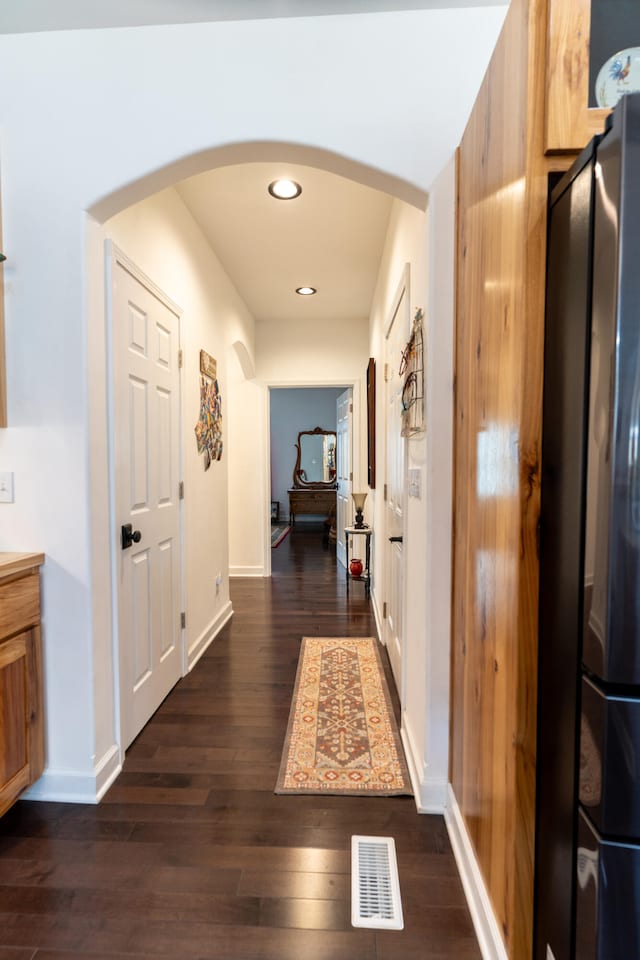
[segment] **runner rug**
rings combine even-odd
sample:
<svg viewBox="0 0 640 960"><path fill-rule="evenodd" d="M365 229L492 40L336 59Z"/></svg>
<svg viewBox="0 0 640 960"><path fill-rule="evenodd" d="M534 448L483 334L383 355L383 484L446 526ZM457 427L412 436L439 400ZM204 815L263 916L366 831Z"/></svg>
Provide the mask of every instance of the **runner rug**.
<svg viewBox="0 0 640 960"><path fill-rule="evenodd" d="M303 638L288 728L276 790L276 794L324 794L374 796L388 796L412 793L410 782L376 638L327 638L307 637Z"/></svg>
<svg viewBox="0 0 640 960"><path fill-rule="evenodd" d="M271 529L271 547L275 548L279 546L289 534L291 529L290 525L286 524L272 524Z"/></svg>

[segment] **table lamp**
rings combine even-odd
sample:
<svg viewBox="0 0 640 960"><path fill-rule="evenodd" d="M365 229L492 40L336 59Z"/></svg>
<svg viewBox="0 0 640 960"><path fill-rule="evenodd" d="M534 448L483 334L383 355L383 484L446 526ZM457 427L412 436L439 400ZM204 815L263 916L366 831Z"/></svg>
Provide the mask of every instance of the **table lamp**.
<svg viewBox="0 0 640 960"><path fill-rule="evenodd" d="M367 495L366 491L365 493L352 493L352 496L356 511L356 515L354 525L354 529L362 529L366 526L363 517L363 511L364 505Z"/></svg>

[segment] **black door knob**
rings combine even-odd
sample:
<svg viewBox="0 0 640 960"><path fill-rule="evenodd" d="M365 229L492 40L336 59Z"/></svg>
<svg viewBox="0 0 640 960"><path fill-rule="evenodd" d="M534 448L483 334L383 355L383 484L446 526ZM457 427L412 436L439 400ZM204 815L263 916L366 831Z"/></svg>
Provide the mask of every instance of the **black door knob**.
<svg viewBox="0 0 640 960"><path fill-rule="evenodd" d="M403 541L403 536L393 536L388 538L390 543L391 542L397 542L402 543Z"/></svg>
<svg viewBox="0 0 640 960"><path fill-rule="evenodd" d="M121 545L123 550L132 546L132 544L140 542L142 534L139 530L133 530L132 524L128 523L121 526Z"/></svg>

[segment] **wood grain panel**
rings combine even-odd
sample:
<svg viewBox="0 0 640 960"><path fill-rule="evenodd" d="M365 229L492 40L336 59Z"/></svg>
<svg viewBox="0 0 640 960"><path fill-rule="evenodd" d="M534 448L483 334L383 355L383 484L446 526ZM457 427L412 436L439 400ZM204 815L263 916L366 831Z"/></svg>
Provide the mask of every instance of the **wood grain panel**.
<svg viewBox="0 0 640 960"><path fill-rule="evenodd" d="M43 716L39 586L38 568L45 558L40 554L0 553L0 816L13 804L23 789L33 782L41 775L44 765L44 720Z"/></svg>
<svg viewBox="0 0 640 960"><path fill-rule="evenodd" d="M45 766L44 733L44 715L41 630L39 626L34 626L26 636L27 652L27 666L26 683L28 710L26 715L28 735L29 765L30 783L35 782L41 775Z"/></svg>
<svg viewBox="0 0 640 960"><path fill-rule="evenodd" d="M8 636L39 622L40 615L39 590L39 577L37 572L8 582L0 583L0 637Z"/></svg>
<svg viewBox="0 0 640 960"><path fill-rule="evenodd" d="M0 578L4 581L17 574L23 574L28 571L32 571L36 572L38 567L44 563L44 554L40 553L28 553L8 552L2 551L0 554Z"/></svg>
<svg viewBox="0 0 640 960"><path fill-rule="evenodd" d="M579 152L594 134L602 132L606 116L611 111L602 109L589 109L589 51L591 0L548 0L548 34L546 55L547 77L545 152Z"/></svg>
<svg viewBox="0 0 640 960"><path fill-rule="evenodd" d="M25 660L26 649L23 638L17 638L0 645L0 784L4 785L16 775L27 763L27 741L25 721L26 705ZM11 736L4 736L3 731L11 730Z"/></svg>
<svg viewBox="0 0 640 960"><path fill-rule="evenodd" d="M29 783L28 735L25 719L27 711L26 658L26 644L24 634L0 644L0 814L14 801L17 792Z"/></svg>
<svg viewBox="0 0 640 960"><path fill-rule="evenodd" d="M539 477L543 349L547 187L549 171L568 167L572 157L544 158L545 85L535 66L544 61L547 15L546 0L514 0L461 144L459 157L456 346L455 468L451 776L456 797L470 834L509 956L515 960L529 960L532 951L536 717Z"/></svg>

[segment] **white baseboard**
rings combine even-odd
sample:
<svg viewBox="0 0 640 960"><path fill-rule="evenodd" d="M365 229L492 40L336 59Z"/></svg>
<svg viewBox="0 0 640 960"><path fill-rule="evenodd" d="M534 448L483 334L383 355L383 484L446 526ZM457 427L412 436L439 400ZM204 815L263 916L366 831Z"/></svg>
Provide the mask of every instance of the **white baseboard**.
<svg viewBox="0 0 640 960"><path fill-rule="evenodd" d="M382 628L382 620L380 613L376 591L372 590L370 597L375 619L378 639L384 646L383 636L384 636Z"/></svg>
<svg viewBox="0 0 640 960"><path fill-rule="evenodd" d="M405 713L402 719L402 727L400 732L409 771L417 812L424 814L443 814L446 808L448 783L446 779L428 778L427 773L427 768L422 759L409 725Z"/></svg>
<svg viewBox="0 0 640 960"><path fill-rule="evenodd" d="M231 566L229 569L229 577L252 577L256 578L265 576L265 571L264 566Z"/></svg>
<svg viewBox="0 0 640 960"><path fill-rule="evenodd" d="M490 898L476 857L474 848L468 833L453 790L449 783L445 820L462 883L482 955L483 960L508 960L508 956L492 906Z"/></svg>
<svg viewBox="0 0 640 960"><path fill-rule="evenodd" d="M41 777L26 792L21 795L21 799L40 801L97 804L121 771L120 751L118 745L114 743L95 766L92 774L81 773L77 771L46 769Z"/></svg>
<svg viewBox="0 0 640 960"><path fill-rule="evenodd" d="M233 615L233 610L231 601L229 600L200 635L188 649L187 654L187 672L190 672L212 642Z"/></svg>

